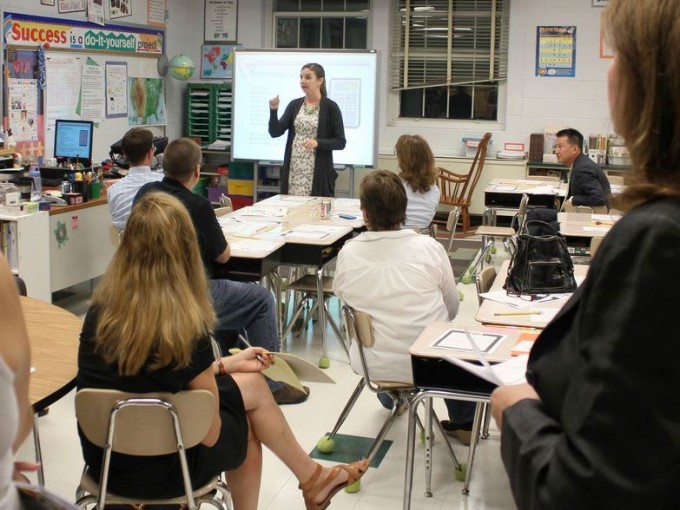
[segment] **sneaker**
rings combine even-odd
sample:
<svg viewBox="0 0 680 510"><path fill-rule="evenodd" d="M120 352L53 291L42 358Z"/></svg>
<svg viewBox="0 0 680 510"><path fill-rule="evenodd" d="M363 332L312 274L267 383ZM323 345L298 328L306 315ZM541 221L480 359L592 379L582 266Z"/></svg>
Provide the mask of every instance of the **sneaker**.
<svg viewBox="0 0 680 510"><path fill-rule="evenodd" d="M465 446L469 446L471 441L471 435L472 423L466 423L460 424L454 423L448 420L441 420L441 425L447 435L455 438Z"/></svg>
<svg viewBox="0 0 680 510"><path fill-rule="evenodd" d="M288 405L302 403L307 399L310 393L310 389L303 385L304 393L291 385L285 384L285 386L279 390L273 393L274 399L278 405Z"/></svg>

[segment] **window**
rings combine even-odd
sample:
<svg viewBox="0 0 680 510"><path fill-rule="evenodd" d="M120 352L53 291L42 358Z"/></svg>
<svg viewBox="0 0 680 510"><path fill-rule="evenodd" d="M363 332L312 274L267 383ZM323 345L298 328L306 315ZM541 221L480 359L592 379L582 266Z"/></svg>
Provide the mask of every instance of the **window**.
<svg viewBox="0 0 680 510"><path fill-rule="evenodd" d="M314 48L337 49L367 49L368 39L368 18L370 0L274 0L274 22L275 26L274 47L279 48Z"/></svg>
<svg viewBox="0 0 680 510"><path fill-rule="evenodd" d="M391 34L391 88L400 92L399 116L415 118L472 119L497 120L498 84L507 78L507 64L510 0L393 0Z"/></svg>

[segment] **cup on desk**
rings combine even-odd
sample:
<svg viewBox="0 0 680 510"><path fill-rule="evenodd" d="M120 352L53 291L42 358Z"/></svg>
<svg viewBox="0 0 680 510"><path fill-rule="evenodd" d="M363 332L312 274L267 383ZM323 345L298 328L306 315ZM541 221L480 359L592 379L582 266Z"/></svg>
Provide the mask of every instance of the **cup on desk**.
<svg viewBox="0 0 680 510"><path fill-rule="evenodd" d="M89 186L89 198L92 199L96 199L100 198L102 186L102 182L92 182Z"/></svg>

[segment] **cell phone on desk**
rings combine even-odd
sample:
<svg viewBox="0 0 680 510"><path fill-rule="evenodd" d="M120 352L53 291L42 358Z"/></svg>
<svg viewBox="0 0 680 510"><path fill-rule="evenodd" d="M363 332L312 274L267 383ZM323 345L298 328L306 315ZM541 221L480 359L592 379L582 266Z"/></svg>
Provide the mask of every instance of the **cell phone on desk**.
<svg viewBox="0 0 680 510"><path fill-rule="evenodd" d="M352 220L356 219L356 217L355 215L347 214L338 214L339 218L350 220Z"/></svg>

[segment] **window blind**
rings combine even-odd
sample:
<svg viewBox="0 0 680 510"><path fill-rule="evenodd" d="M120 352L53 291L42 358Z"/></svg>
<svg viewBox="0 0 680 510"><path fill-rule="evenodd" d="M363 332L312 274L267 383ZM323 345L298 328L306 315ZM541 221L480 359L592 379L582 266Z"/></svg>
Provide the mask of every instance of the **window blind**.
<svg viewBox="0 0 680 510"><path fill-rule="evenodd" d="M510 0L394 0L391 25L391 71L390 81L392 89L408 89L450 85L461 85L505 80L507 76L507 64Z"/></svg>

